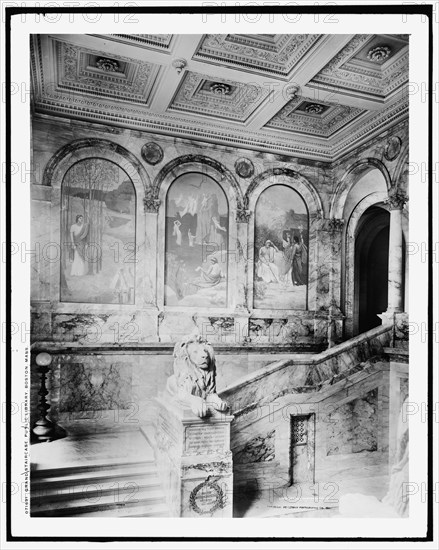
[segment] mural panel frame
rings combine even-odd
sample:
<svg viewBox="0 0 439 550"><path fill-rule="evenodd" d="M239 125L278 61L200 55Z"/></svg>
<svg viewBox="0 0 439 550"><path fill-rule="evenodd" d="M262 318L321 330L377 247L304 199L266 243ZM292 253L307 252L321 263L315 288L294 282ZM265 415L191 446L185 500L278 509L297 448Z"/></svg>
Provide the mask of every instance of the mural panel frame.
<svg viewBox="0 0 439 550"><path fill-rule="evenodd" d="M147 291L144 274L145 268L144 255L138 253L145 245L146 232L145 215L143 211L143 200L150 181L148 175L139 162L132 154L120 145L108 140L94 139L84 139L71 142L57 151L49 160L46 166L41 187L50 187L50 242L61 244L61 187L64 176L73 165L82 160L96 157L113 162L129 176L134 187L136 196L136 257L135 300L134 304L108 304L80 302L61 302L59 299L51 305L53 313L94 313L113 312L121 307L129 310L147 305L145 298ZM59 262L49 262L50 276L50 294L60 297L60 266Z"/></svg>

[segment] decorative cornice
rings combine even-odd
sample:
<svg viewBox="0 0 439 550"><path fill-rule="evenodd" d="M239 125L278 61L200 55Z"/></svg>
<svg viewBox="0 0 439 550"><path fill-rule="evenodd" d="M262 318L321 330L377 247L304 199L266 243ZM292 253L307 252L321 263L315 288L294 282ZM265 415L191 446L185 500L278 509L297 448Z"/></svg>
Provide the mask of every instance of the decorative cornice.
<svg viewBox="0 0 439 550"><path fill-rule="evenodd" d="M38 102L37 112L59 116L79 118L86 120L94 120L108 124L112 123L139 130L161 133L192 139L197 139L232 146L276 152L326 161L332 161L331 146L327 143L321 143L317 144L310 140L308 144L303 135L294 142L289 136L280 136L267 132L250 132L246 130L235 128L232 133L230 128L209 121L209 125L203 127L185 119L168 115L155 116L154 114L144 112L137 115L131 115L131 109L126 108L124 113L112 113L114 106L101 104L99 114L80 106L58 103Z"/></svg>
<svg viewBox="0 0 439 550"><path fill-rule="evenodd" d="M170 44L172 40L172 34L165 35L161 35L139 34L135 35L117 34L114 35L97 35L114 41L115 37L122 39L121 41L128 42L133 42L137 44L141 44L150 46L154 46L161 49L169 49Z"/></svg>
<svg viewBox="0 0 439 550"><path fill-rule="evenodd" d="M408 100L404 105L392 106L387 110L372 117L360 118L358 131L351 129L349 135L339 135L337 141L331 143L327 141L317 142L310 135L308 143L304 134L295 136L284 132L252 132L235 128L232 133L229 128L211 122L204 127L194 125L192 121L178 117L172 117L168 115L157 117L150 113L146 114L131 115L128 107L123 114L113 112L112 106L102 104L98 115L83 106L52 102L45 102L37 101L34 108L38 113L92 120L106 124L115 124L139 130L160 133L192 139L197 139L227 145L279 153L331 162L358 146L359 142L372 137L372 132L379 132L390 124L394 124L408 117Z"/></svg>

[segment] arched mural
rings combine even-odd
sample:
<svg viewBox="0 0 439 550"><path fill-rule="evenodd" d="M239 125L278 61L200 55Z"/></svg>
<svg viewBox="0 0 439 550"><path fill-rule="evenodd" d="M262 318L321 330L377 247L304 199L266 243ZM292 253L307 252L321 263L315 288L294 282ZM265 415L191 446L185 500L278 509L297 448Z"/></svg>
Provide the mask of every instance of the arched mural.
<svg viewBox="0 0 439 550"><path fill-rule="evenodd" d="M134 304L136 249L135 229L136 225L136 197L134 187L129 175L116 164L103 158L87 158L76 163L67 171L63 179L61 189L61 237L62 247L60 277L60 299L64 302L77 302L109 304Z"/></svg>
<svg viewBox="0 0 439 550"><path fill-rule="evenodd" d="M278 184L269 187L261 193L256 204L255 217L254 264L254 280L253 307L260 309L307 309L308 263L308 211L305 203L300 195L296 191L285 185Z"/></svg>
<svg viewBox="0 0 439 550"><path fill-rule="evenodd" d="M227 293L229 222L229 209L225 194L217 182L206 174L191 172L179 176L172 184L168 191L166 201L165 288L165 306L219 307L227 307Z"/></svg>

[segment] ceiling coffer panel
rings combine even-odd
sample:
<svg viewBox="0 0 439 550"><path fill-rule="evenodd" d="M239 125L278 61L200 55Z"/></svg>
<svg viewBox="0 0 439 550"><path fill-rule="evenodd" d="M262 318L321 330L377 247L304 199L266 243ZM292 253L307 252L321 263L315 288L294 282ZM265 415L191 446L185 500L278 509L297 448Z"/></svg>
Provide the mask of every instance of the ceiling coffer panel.
<svg viewBox="0 0 439 550"><path fill-rule="evenodd" d="M55 52L57 81L56 83L59 90L70 90L89 95L110 98L148 105L150 95L159 71L160 67L151 63L117 56L110 56L104 52L89 50L66 42L52 41Z"/></svg>
<svg viewBox="0 0 439 550"><path fill-rule="evenodd" d="M313 77L309 83L309 87L332 90L348 95L373 96L384 101L387 95L408 80L408 40L396 36L380 35L355 35L348 45L332 58L330 62Z"/></svg>
<svg viewBox="0 0 439 550"><path fill-rule="evenodd" d="M241 122L245 122L249 117L261 104L269 94L269 88L256 84L246 84L225 80L215 80L206 76L191 72L187 72L183 78L182 82L169 108L173 111L184 111Z"/></svg>
<svg viewBox="0 0 439 550"><path fill-rule="evenodd" d="M215 63L223 64L262 73L286 77L301 59L320 39L321 35L304 34L290 35L223 35L211 34L205 36L193 58Z"/></svg>
<svg viewBox="0 0 439 550"><path fill-rule="evenodd" d="M291 132L309 134L327 138L343 128L366 111L361 109L339 104L326 102L317 102L311 98L303 97L297 97L290 101L267 123L266 127Z"/></svg>

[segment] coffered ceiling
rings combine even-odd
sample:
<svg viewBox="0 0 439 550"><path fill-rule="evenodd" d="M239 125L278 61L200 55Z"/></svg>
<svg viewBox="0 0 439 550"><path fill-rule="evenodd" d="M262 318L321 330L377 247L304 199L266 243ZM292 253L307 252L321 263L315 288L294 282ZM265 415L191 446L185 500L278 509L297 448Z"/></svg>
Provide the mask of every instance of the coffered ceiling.
<svg viewBox="0 0 439 550"><path fill-rule="evenodd" d="M334 160L379 132L387 125L395 123L408 116L408 35L275 35L33 35L31 42L33 108L35 112L96 122L223 144L329 161Z"/></svg>

